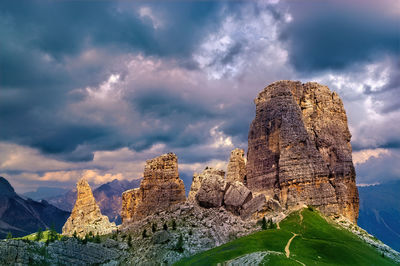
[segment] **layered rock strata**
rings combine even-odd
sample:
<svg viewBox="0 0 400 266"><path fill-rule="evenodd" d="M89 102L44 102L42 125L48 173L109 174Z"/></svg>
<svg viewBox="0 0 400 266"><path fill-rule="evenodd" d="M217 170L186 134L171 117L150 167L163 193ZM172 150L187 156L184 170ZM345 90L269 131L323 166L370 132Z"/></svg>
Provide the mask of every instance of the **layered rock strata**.
<svg viewBox="0 0 400 266"><path fill-rule="evenodd" d="M252 191L261 192L272 198L279 200L280 204L287 208L300 204L305 204L318 207L322 212L328 215L343 215L353 222L357 221L359 200L355 179L355 172L352 160L351 135L348 128L346 114L341 100L335 92L331 92L328 87L315 83L305 83L289 81L279 81L268 86L261 92L255 100L256 108L256 116L250 127L248 139L248 149L246 170L247 184Z"/></svg>
<svg viewBox="0 0 400 266"><path fill-rule="evenodd" d="M233 182L237 181L241 182L245 184L246 182L246 160L244 154L245 154L243 149L235 148L231 153L229 161L227 168L226 180L229 182Z"/></svg>
<svg viewBox="0 0 400 266"><path fill-rule="evenodd" d="M123 223L130 221L139 220L158 211L166 210L173 205L186 201L185 190L183 181L179 178L178 167L178 160L176 155L172 153L168 153L147 161L144 170L144 177L138 189L129 190L123 193L121 217Z"/></svg>
<svg viewBox="0 0 400 266"><path fill-rule="evenodd" d="M70 216L63 227L62 230L63 235L72 236L76 232L77 236L83 237L87 234L91 233L95 235L97 234L101 235L110 233L114 230L116 230L116 226L115 223L110 223L108 217L101 214L100 209L95 200L91 189L89 185L85 179L80 179L77 184L77 199L73 209Z"/></svg>

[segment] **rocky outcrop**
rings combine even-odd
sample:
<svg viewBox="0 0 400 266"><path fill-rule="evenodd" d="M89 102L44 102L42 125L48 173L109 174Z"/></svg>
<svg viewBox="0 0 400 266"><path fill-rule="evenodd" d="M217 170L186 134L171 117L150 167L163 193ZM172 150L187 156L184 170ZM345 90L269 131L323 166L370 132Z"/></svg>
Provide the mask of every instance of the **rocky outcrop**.
<svg viewBox="0 0 400 266"><path fill-rule="evenodd" d="M100 209L95 200L91 189L89 185L85 179L80 179L77 184L77 199L74 207L70 216L62 229L63 235L72 236L76 232L77 236L83 237L91 232L95 235L97 234L101 235L110 233L114 230L116 230L116 226L115 223L110 223L108 217L101 214Z"/></svg>
<svg viewBox="0 0 400 266"><path fill-rule="evenodd" d="M228 188L228 184L225 180L224 175L225 177L225 172L221 170L216 169L207 167L202 173L200 178L201 184L196 195L196 199L199 205L207 208L218 207L222 206L225 192Z"/></svg>
<svg viewBox="0 0 400 266"><path fill-rule="evenodd" d="M246 160L244 156L244 151L243 149L235 148L231 153L229 161L227 168L226 180L229 182L233 182L237 181L241 182L245 184L246 182Z"/></svg>
<svg viewBox="0 0 400 266"><path fill-rule="evenodd" d="M351 136L347 124L347 117L341 100L337 94L330 91L328 87L315 83L303 83L290 81L280 81L271 84L262 91L255 100L256 108L256 116L250 127L248 140L247 171L247 185L253 191L265 193L268 197L278 199L282 206L289 208L299 204L305 204L318 207L322 212L328 215L343 215L355 223L358 216L358 194L355 181L355 172L352 161L350 140Z"/></svg>
<svg viewBox="0 0 400 266"><path fill-rule="evenodd" d="M254 197L252 192L240 181L227 182L224 177L225 173L224 171L208 167L200 174L194 174L192 185L189 195L188 202L197 204L201 207L206 208L218 208L222 207L237 216L239 216L244 220L253 217L254 219L258 219L269 212L277 211L278 212L283 210L280 208L271 208L271 207L264 194L258 195ZM279 202L275 201L278 204L279 206Z"/></svg>
<svg viewBox="0 0 400 266"><path fill-rule="evenodd" d="M240 215L240 212L243 205L252 199L252 193L242 182L236 181L232 183L229 183L229 187L226 192L224 196L224 204L226 209L236 214L236 215Z"/></svg>
<svg viewBox="0 0 400 266"><path fill-rule="evenodd" d="M108 265L118 265L118 261L123 261L126 256L127 258L127 252L120 247L117 242L110 239L105 242L106 243L98 244L89 242L85 244L74 238L70 238L63 241L51 242L47 245L43 242L16 240L0 241L0 265L99 265L105 263L111 263ZM116 246L113 242L116 242Z"/></svg>
<svg viewBox="0 0 400 266"><path fill-rule="evenodd" d="M139 187L141 179L136 179L131 181L125 180L118 180L116 179L101 185L97 188L93 190L93 194L97 204L99 205L102 214L108 216L109 220L117 224L121 224L121 217L120 217L122 202L122 192ZM74 206L77 196L77 191L75 187L74 189L67 192L61 195L45 198L46 201L60 209L65 210L71 212Z"/></svg>
<svg viewBox="0 0 400 266"><path fill-rule="evenodd" d="M135 220L139 220L158 211L166 210L176 204L186 201L185 190L183 181L179 178L178 167L178 160L176 155L172 153L168 153L147 161L144 170L144 177L139 188L127 191L123 193L121 217L123 223Z"/></svg>

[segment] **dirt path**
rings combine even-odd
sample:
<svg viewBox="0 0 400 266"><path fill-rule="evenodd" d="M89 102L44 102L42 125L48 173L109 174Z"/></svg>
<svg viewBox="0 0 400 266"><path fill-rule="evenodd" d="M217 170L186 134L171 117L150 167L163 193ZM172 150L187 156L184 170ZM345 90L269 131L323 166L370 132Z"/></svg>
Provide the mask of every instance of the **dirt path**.
<svg viewBox="0 0 400 266"><path fill-rule="evenodd" d="M277 223L276 226L277 224L277 229L280 229L280 226L278 221Z"/></svg>
<svg viewBox="0 0 400 266"><path fill-rule="evenodd" d="M287 258L289 258L290 254L290 249L289 251L290 245L292 241L292 240L298 235L292 232L293 236L290 238L285 247L285 253Z"/></svg>

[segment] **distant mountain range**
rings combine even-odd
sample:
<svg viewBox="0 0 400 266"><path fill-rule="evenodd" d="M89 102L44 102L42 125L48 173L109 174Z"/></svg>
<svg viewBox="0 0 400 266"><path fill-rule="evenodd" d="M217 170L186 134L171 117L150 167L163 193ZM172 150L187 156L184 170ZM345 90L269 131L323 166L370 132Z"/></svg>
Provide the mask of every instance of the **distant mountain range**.
<svg viewBox="0 0 400 266"><path fill-rule="evenodd" d="M58 196L66 193L70 190L67 189L54 187L38 187L36 191L32 191L28 192L22 194L22 196L35 200L41 200L50 197Z"/></svg>
<svg viewBox="0 0 400 266"><path fill-rule="evenodd" d="M363 187L359 187L360 209L359 214L358 225L394 249L400 252L400 181L371 186Z"/></svg>
<svg viewBox="0 0 400 266"><path fill-rule="evenodd" d="M59 232L61 232L62 227L70 214L69 212L61 210L53 206L46 201L37 202L31 199L24 199L15 193L14 189L6 179L0 176L0 238L5 238L9 231L14 237L23 236L35 232L40 228L44 229L54 227Z"/></svg>
<svg viewBox="0 0 400 266"><path fill-rule="evenodd" d="M120 214L122 205L122 193L127 190L139 187L141 179L129 181L127 180L119 180L115 179L115 180L104 184L93 190L93 194L100 208L103 215L107 215L111 222L116 222L116 224L120 224L121 222ZM73 208L76 200L77 194L76 188L63 194L57 196L42 198L44 199L53 205L63 210L71 212Z"/></svg>

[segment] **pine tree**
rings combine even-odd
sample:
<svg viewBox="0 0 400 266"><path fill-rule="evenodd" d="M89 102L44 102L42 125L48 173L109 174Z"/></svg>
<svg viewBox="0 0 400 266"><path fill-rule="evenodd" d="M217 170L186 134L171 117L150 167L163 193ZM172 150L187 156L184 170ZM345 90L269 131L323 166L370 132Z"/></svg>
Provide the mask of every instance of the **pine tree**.
<svg viewBox="0 0 400 266"><path fill-rule="evenodd" d="M174 219L172 222L172 230L174 230L175 231L177 227L176 221Z"/></svg>
<svg viewBox="0 0 400 266"><path fill-rule="evenodd" d="M94 242L97 243L101 243L101 240L99 234L97 233L94 239Z"/></svg>
<svg viewBox="0 0 400 266"><path fill-rule="evenodd" d="M142 233L142 237L145 238L147 237L147 231L145 228Z"/></svg>
<svg viewBox="0 0 400 266"><path fill-rule="evenodd" d="M128 236L128 246L131 247L132 247L132 238L130 234Z"/></svg>
<svg viewBox="0 0 400 266"><path fill-rule="evenodd" d="M265 215L262 220L262 230L264 230L268 229L267 222L265 218Z"/></svg>
<svg viewBox="0 0 400 266"><path fill-rule="evenodd" d="M168 229L168 227L166 223L164 223L163 228L166 232Z"/></svg>
<svg viewBox="0 0 400 266"><path fill-rule="evenodd" d="M12 239L13 237L11 232L8 232L6 239L7 238L8 239Z"/></svg>
<svg viewBox="0 0 400 266"><path fill-rule="evenodd" d="M153 233L157 231L157 226L154 222L152 225L152 231Z"/></svg>
<svg viewBox="0 0 400 266"><path fill-rule="evenodd" d="M42 227L39 227L37 233L36 234L35 241L40 241L43 237L43 232L41 228Z"/></svg>
<svg viewBox="0 0 400 266"><path fill-rule="evenodd" d="M183 237L181 233L178 239L178 241L176 245L175 250L180 253L183 253L184 249L183 248Z"/></svg>

